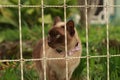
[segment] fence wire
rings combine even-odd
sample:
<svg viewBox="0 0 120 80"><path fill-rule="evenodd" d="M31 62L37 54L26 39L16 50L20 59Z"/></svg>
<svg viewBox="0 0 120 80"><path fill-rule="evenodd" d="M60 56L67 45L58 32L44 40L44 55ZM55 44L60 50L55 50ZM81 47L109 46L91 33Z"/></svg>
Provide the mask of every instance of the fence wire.
<svg viewBox="0 0 120 80"><path fill-rule="evenodd" d="M109 54L110 56L109 51L109 20L108 15L109 13L108 12L109 8L108 7L109 3L108 2L110 1L106 0L106 13L105 11L106 15L105 13L106 21L106 31L107 29L106 33L107 37L106 36L107 44L107 80L111 80L109 78L110 75L109 74Z"/></svg>
<svg viewBox="0 0 120 80"><path fill-rule="evenodd" d="M107 80L110 80L109 66L110 58L113 57L120 57L120 54L112 55L110 55L109 50L109 20L108 13L109 15L108 9L111 7L120 7L120 5L111 5L109 2L109 0L106 0L106 4L104 5L89 5L87 4L87 0L85 0L85 5L68 5L66 4L66 0L64 0L64 4L62 5L46 5L44 4L44 0L41 0L41 4L39 5L23 5L21 4L21 0L18 0L18 5L4 5L0 4L0 8L6 7L7 9L7 7L10 8L8 7L18 8L19 20L19 33L20 43L19 41L20 45L20 59L12 60L0 60L0 62L20 62L21 70L21 80L24 80L23 67L23 63L27 61L36 61L43 60L44 62L44 80L46 80L46 61L49 60L55 60L66 59L66 80L68 80L68 60L73 59L83 59L81 58L87 59L87 80L90 80L89 74L90 76L89 65L90 67L89 59L94 58L107 58ZM104 7L106 10L105 14L106 22L106 34L107 38L106 36L107 44L107 55L105 55L93 56L89 55L89 45L88 41L89 43L88 26L88 22L86 21L86 53L87 55L86 56L76 57L67 57L68 55L66 54L65 58L46 58L45 55L45 38L44 23L44 8L56 8L56 7L60 8L64 8L64 21L66 24L66 12L67 8L76 8L85 7L85 12L87 13L87 8L90 7ZM42 18L42 29L43 49L44 57L40 59L24 59L22 53L22 34L21 19L22 15L21 12L21 8L25 8L27 7L32 8L37 7L41 8ZM66 45L65 50L67 54L67 42L66 27L65 28L65 47ZM88 15L86 14L86 20L87 20L88 19Z"/></svg>
<svg viewBox="0 0 120 80"><path fill-rule="evenodd" d="M21 20L21 0L18 0L18 6L19 4L18 8L19 20L19 31L20 43L20 60L21 72L21 80L24 80L23 75L23 61L22 48L22 33Z"/></svg>

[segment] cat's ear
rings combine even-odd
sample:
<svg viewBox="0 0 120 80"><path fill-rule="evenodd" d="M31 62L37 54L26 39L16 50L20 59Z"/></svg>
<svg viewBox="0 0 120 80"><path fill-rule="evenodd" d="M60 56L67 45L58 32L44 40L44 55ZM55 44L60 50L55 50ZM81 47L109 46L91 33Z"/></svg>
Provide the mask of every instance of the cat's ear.
<svg viewBox="0 0 120 80"><path fill-rule="evenodd" d="M56 16L54 20L53 26L54 25L55 25L59 22L61 22L61 18L58 16Z"/></svg>
<svg viewBox="0 0 120 80"><path fill-rule="evenodd" d="M75 32L74 27L74 21L73 20L69 20L66 25L67 29L67 30L71 36L74 36Z"/></svg>

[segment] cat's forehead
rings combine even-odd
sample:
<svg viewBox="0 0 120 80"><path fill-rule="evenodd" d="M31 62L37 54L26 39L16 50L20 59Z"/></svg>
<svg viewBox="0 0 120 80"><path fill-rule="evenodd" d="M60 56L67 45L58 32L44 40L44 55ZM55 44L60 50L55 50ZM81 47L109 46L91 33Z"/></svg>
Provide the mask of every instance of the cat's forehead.
<svg viewBox="0 0 120 80"><path fill-rule="evenodd" d="M50 34L55 33L53 34L58 33L63 34L64 32L64 30L58 27L53 27L49 32Z"/></svg>
<svg viewBox="0 0 120 80"><path fill-rule="evenodd" d="M53 27L58 27L65 26L65 23L63 22L59 22Z"/></svg>

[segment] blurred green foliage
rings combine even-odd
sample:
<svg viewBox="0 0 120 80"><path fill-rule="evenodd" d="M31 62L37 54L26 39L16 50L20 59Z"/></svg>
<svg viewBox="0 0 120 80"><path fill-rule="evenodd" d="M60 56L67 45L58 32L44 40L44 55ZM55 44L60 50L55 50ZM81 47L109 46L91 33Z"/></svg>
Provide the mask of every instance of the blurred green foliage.
<svg viewBox="0 0 120 80"><path fill-rule="evenodd" d="M0 70L0 80L21 80L21 72L20 68L21 70L20 63L16 62L9 62L11 63L7 63L7 65L3 63L4 67L3 65L3 70ZM33 63L29 62L25 62L27 63L24 65L23 73L24 75L23 76L24 80L39 80L38 74L36 73L34 68L33 67ZM0 64L0 69L1 67L1 62Z"/></svg>
<svg viewBox="0 0 120 80"><path fill-rule="evenodd" d="M100 26L96 25L92 25L89 31L88 37L89 39L88 44L89 42L89 48L88 46L89 51L89 55L92 56L96 56L107 55L107 49L106 36L107 38L106 26L104 25ZM89 60L90 80L107 80L107 58L90 58ZM119 37L120 31L120 26L109 26L109 45L110 43L109 50L109 54L113 55L117 55L120 54L120 35ZM120 78L120 74L119 69L120 71L120 66L119 61L120 63L120 57L110 57L110 63L109 61L110 70L109 68L110 72L110 80L119 80ZM75 71L73 75L73 79L76 80L87 80L87 59L82 58L81 61L81 62L78 67ZM82 42L83 51L82 56L86 56L86 31L84 30L80 30L79 27L77 27L78 33L80 36L80 38Z"/></svg>
<svg viewBox="0 0 120 80"><path fill-rule="evenodd" d="M24 8L22 6L21 11L21 16L22 26L25 25L27 25L29 27L33 27L35 25L40 25L42 22L42 16L41 7ZM19 20L18 22L19 19L18 10L17 6L16 8L11 7L13 8L8 7L10 8L6 8L2 7L0 9L0 27L4 28L3 27L5 26L6 28L6 26L10 28L18 27L19 23L18 25ZM52 24L52 18L59 15L60 17L64 18L63 8L45 8L44 11L45 24ZM21 0L21 4L24 5L41 5L41 0ZM64 4L64 0L44 0L44 4L47 5L62 5ZM3 0L5 1L0 1L0 4L5 4L18 5L18 0ZM69 1L71 0L67 0L67 4L69 5L69 4L77 2L75 0ZM67 9L67 12L70 13L70 9ZM67 16L69 15L68 13Z"/></svg>

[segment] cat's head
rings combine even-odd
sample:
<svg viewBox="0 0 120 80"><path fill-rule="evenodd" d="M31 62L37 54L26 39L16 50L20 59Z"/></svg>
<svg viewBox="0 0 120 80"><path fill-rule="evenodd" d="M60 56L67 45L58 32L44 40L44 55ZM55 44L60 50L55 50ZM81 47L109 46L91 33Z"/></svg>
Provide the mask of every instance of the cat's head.
<svg viewBox="0 0 120 80"><path fill-rule="evenodd" d="M60 17L56 17L54 21L53 27L51 28L48 34L48 45L53 48L56 49L63 49L61 50L65 49L65 26L66 24L66 28L67 32L66 30L67 34L67 44L71 43L71 42L73 39L75 34L74 23L72 20L69 20L65 25L65 23L61 21Z"/></svg>

